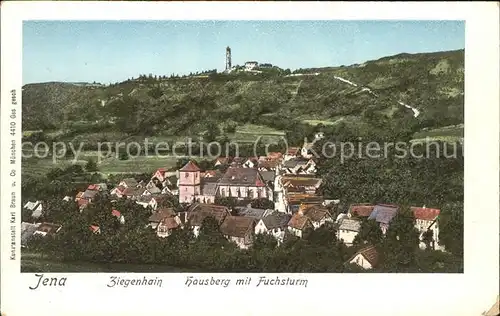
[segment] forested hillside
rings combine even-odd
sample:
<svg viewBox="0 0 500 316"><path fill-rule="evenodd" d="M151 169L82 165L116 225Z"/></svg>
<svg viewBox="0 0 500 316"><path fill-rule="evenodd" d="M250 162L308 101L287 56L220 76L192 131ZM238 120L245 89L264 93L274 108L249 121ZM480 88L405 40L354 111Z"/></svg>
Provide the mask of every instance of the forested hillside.
<svg viewBox="0 0 500 316"><path fill-rule="evenodd" d="M463 123L464 65L464 50L455 51L420 54L402 54L360 64L348 66L296 70L292 76L288 75L290 71L275 69L260 74L242 73L221 74L213 73L186 77L156 75L144 76L111 85L88 85L65 83L49 83L29 84L23 87L23 131L41 130L59 135L73 135L93 131L118 133L123 137L138 135L144 136L179 135L185 136L196 135L215 129L221 133L232 133L238 127L247 124L270 127L288 133L292 144L318 124L332 128L342 123L342 130L350 129L359 134L371 129L374 117L383 121L390 120L390 125L376 127L390 133L391 126L406 125L408 134ZM408 105L420 111L416 118L413 112L402 104Z"/></svg>

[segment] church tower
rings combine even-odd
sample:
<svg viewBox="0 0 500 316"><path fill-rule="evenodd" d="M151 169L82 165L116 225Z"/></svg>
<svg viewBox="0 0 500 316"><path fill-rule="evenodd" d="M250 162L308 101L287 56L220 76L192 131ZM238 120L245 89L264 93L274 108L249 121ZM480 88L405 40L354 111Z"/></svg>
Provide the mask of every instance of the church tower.
<svg viewBox="0 0 500 316"><path fill-rule="evenodd" d="M225 67L226 72L228 72L230 71L232 66L231 61L231 48L228 46L226 49L226 69Z"/></svg>
<svg viewBox="0 0 500 316"><path fill-rule="evenodd" d="M179 203L192 203L200 195L201 183L200 169L194 162L190 161L179 170Z"/></svg>
<svg viewBox="0 0 500 316"><path fill-rule="evenodd" d="M280 173L280 169L281 168L277 167L275 172L274 191L274 196L275 210L276 210L282 213L287 213L288 206L287 203L284 192L284 189L282 181L282 177Z"/></svg>

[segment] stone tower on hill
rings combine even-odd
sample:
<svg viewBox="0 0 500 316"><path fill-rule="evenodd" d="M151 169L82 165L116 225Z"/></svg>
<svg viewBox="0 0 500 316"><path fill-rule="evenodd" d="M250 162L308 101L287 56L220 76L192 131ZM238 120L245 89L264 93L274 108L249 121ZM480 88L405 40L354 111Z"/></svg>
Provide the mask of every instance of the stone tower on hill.
<svg viewBox="0 0 500 316"><path fill-rule="evenodd" d="M225 69L227 73L228 72L230 71L232 66L231 61L231 48L228 46L226 49L226 65Z"/></svg>

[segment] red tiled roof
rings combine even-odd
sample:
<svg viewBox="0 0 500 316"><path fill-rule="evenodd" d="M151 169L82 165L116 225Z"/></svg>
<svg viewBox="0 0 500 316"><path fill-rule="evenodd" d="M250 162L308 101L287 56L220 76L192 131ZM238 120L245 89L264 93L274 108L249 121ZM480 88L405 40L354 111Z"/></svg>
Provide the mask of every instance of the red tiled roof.
<svg viewBox="0 0 500 316"><path fill-rule="evenodd" d="M246 233L251 233L253 226L255 220L253 218L238 216L227 216L222 223L220 227L220 231L225 235L233 237L245 237Z"/></svg>
<svg viewBox="0 0 500 316"><path fill-rule="evenodd" d="M202 222L206 217L210 216L216 219L219 224L223 221L225 217L230 215L230 211L227 207L218 205L210 204L195 203L190 206L188 210L188 221L191 226L201 226Z"/></svg>
<svg viewBox="0 0 500 316"><path fill-rule="evenodd" d="M179 223L175 217L166 217L162 219L160 225L167 228L168 229L174 229L180 226Z"/></svg>
<svg viewBox="0 0 500 316"><path fill-rule="evenodd" d="M182 167L179 171L184 172L193 172L200 171L200 169L193 161L189 161L187 164Z"/></svg>
<svg viewBox="0 0 500 316"><path fill-rule="evenodd" d="M112 210L112 215L118 217L122 216L121 215L121 213L117 210Z"/></svg>
<svg viewBox="0 0 500 316"><path fill-rule="evenodd" d="M81 199L79 200L78 201L78 206L81 207L88 205L90 202L86 199Z"/></svg>
<svg viewBox="0 0 500 316"><path fill-rule="evenodd" d="M87 190L98 190L99 188L99 186L94 184L92 184L88 186Z"/></svg>
<svg viewBox="0 0 500 316"><path fill-rule="evenodd" d="M287 152L288 155L295 155L300 149L297 147L290 147Z"/></svg>
<svg viewBox="0 0 500 316"><path fill-rule="evenodd" d="M282 153L278 152L270 152L269 154L268 152L267 158L272 159L279 159L283 157Z"/></svg>
<svg viewBox="0 0 500 316"><path fill-rule="evenodd" d="M308 224L311 225L310 219L308 217L304 216L299 213L295 213L297 214L294 214L288 223L288 226L296 229L301 230L305 229L308 225Z"/></svg>
<svg viewBox="0 0 500 316"><path fill-rule="evenodd" d="M96 232L99 230L99 226L93 225L92 224L89 228L91 231L95 233Z"/></svg>
<svg viewBox="0 0 500 316"><path fill-rule="evenodd" d="M165 175L166 171L166 169L164 168L159 168L155 173L155 174L159 173L162 177Z"/></svg>
<svg viewBox="0 0 500 316"><path fill-rule="evenodd" d="M231 158L225 157L219 157L215 160L218 162L222 164L223 164L227 163L230 159Z"/></svg>
<svg viewBox="0 0 500 316"><path fill-rule="evenodd" d="M377 265L379 257L378 253L375 247L373 246L370 246L366 247L357 252L357 254L362 254L371 265L373 267Z"/></svg>
<svg viewBox="0 0 500 316"><path fill-rule="evenodd" d="M302 212L304 216L308 217L311 221L315 222L319 222L320 221L325 217L331 217L330 212L324 207L320 205L315 205L311 206L311 205L304 204L299 207L299 212L301 211Z"/></svg>
<svg viewBox="0 0 500 316"><path fill-rule="evenodd" d="M440 210L438 209L427 208L419 207L411 207L411 212L412 210L415 219L425 220L432 221L440 214Z"/></svg>
<svg viewBox="0 0 500 316"><path fill-rule="evenodd" d="M352 214L354 214L361 217L366 217L370 216L375 206L376 205L366 204L354 204L350 206L349 211Z"/></svg>
<svg viewBox="0 0 500 316"><path fill-rule="evenodd" d="M123 193L124 192L126 188L123 186L117 186L115 189L121 193Z"/></svg>

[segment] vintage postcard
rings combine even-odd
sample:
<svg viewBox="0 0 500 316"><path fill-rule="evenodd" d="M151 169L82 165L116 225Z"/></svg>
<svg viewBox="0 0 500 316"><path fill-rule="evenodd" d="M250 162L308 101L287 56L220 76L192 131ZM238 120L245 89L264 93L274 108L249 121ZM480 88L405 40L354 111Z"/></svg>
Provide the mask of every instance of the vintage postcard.
<svg viewBox="0 0 500 316"><path fill-rule="evenodd" d="M4 2L2 6L1 207L2 312L6 315L47 314L203 314L426 315L478 315L489 310L498 296L499 265L498 136L499 105L498 7L493 3L284 3L230 2L210 3Z"/></svg>

